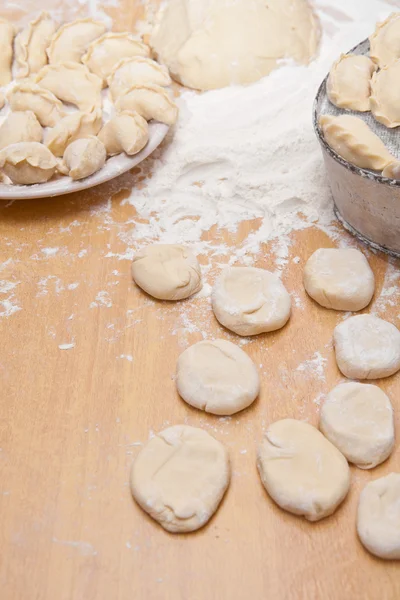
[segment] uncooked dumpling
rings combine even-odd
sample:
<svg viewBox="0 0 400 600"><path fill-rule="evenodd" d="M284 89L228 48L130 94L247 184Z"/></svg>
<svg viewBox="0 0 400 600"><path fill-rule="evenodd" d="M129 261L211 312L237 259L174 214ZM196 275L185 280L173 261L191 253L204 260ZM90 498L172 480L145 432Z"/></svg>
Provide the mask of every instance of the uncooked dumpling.
<svg viewBox="0 0 400 600"><path fill-rule="evenodd" d="M75 112L68 115L58 122L56 126L48 132L45 141L46 145L55 156L63 156L65 150L69 144L78 139L97 134L102 126L102 114L101 110L97 109L91 113Z"/></svg>
<svg viewBox="0 0 400 600"><path fill-rule="evenodd" d="M129 155L137 154L147 143L149 138L147 121L137 113L133 111L123 111L112 118L104 125L100 132L98 137L104 144L109 156L115 155L124 152Z"/></svg>
<svg viewBox="0 0 400 600"><path fill-rule="evenodd" d="M396 59L400 58L400 13L393 13L383 22L378 24L376 30L370 37L370 57L381 69Z"/></svg>
<svg viewBox="0 0 400 600"><path fill-rule="evenodd" d="M0 18L0 86L4 86L10 83L12 79L12 69L13 47L13 41L15 33L14 27L9 21Z"/></svg>
<svg viewBox="0 0 400 600"><path fill-rule="evenodd" d="M21 82L14 86L7 96L10 106L13 111L26 111L31 110L36 116L43 127L54 127L65 114L64 108L59 99L55 97L53 93L28 80Z"/></svg>
<svg viewBox="0 0 400 600"><path fill-rule="evenodd" d="M335 62L330 72L327 84L327 94L331 102L339 108L365 112L370 110L371 78L377 67L369 57L362 55L347 54L341 56L339 60Z"/></svg>
<svg viewBox="0 0 400 600"><path fill-rule="evenodd" d="M337 326L334 331L334 345L338 367L343 374L350 379L374 379L392 376L400 369L400 332L396 326L384 320L369 314L364 314L348 318Z"/></svg>
<svg viewBox="0 0 400 600"><path fill-rule="evenodd" d="M103 143L94 136L76 140L68 146L64 154L63 162L68 174L72 179L77 180L87 177L98 171L104 166L106 159L106 151Z"/></svg>
<svg viewBox="0 0 400 600"><path fill-rule="evenodd" d="M82 58L82 62L94 73L100 77L105 85L108 78L116 65L121 59L136 56L148 57L150 54L150 50L148 46L137 40L131 33L117 33L111 32L103 35L103 36L91 43L86 54Z"/></svg>
<svg viewBox="0 0 400 600"><path fill-rule="evenodd" d="M61 63L68 61L76 62L80 62L83 55L91 42L102 35L106 30L104 23L89 18L85 18L64 24L53 37L47 51L50 64Z"/></svg>
<svg viewBox="0 0 400 600"><path fill-rule="evenodd" d="M258 395L260 387L260 381L256 366L247 354L236 345L226 340L204 340L189 347L180 356L177 364L176 383L179 394L187 403L194 407L216 415L231 415L240 411L251 405Z"/></svg>
<svg viewBox="0 0 400 600"><path fill-rule="evenodd" d="M42 142L43 130L38 120L32 111L26 111L24 112L11 112L7 117L0 127L0 150L12 144L23 142Z"/></svg>
<svg viewBox="0 0 400 600"><path fill-rule="evenodd" d="M229 267L224 269L216 281L212 293L212 305L215 316L224 327L242 336L249 336L274 331L283 327L289 319L291 311L291 297L278 276L266 270L252 267Z"/></svg>
<svg viewBox="0 0 400 600"><path fill-rule="evenodd" d="M370 128L362 119L351 115L342 115L338 116L322 115L319 120L319 123L326 141L331 148L340 156L352 164L361 168L370 169L378 171L382 171L394 158L390 153L382 141Z"/></svg>
<svg viewBox="0 0 400 600"><path fill-rule="evenodd" d="M389 65L383 68L374 74L371 83L371 96L370 101L371 107L371 111L375 119L389 128L394 128L400 126L400 87L398 84L400 77L400 58Z"/></svg>
<svg viewBox="0 0 400 600"><path fill-rule="evenodd" d="M302 64L308 63L316 51L319 39L319 26L310 4L305 0L251 0L237 0L231 3L224 0L172 0L162 5L151 38L151 44L162 63L167 65L173 77L187 87L205 90L219 88L233 84L245 84L257 81L279 66L281 59L292 58Z"/></svg>
<svg viewBox="0 0 400 600"><path fill-rule="evenodd" d="M281 508L295 514L304 516L308 521L317 521L332 514L347 495L350 484L350 471L345 457L318 430L307 423L291 419L285 419L274 423L269 427L259 448L257 464L261 479L269 495Z"/></svg>
<svg viewBox="0 0 400 600"><path fill-rule="evenodd" d="M341 451L348 461L363 469L371 469L386 460L393 450L394 444L394 428L393 409L390 401L386 394L375 385L365 384L354 382L350 382L337 385L328 395L321 409L320 416L320 431Z"/></svg>
<svg viewBox="0 0 400 600"><path fill-rule="evenodd" d="M339 249L333 248L320 248L314 252L305 265L303 279L305 288L309 296L325 308L346 311L359 311L366 307L370 302L374 293L375 286L374 275L364 255L356 249L350 248Z"/></svg>
<svg viewBox="0 0 400 600"><path fill-rule="evenodd" d="M114 102L123 93L135 85L140 85L150 83L162 86L167 86L171 84L171 80L167 68L159 64L155 61L149 58L137 56L123 59L117 63L108 79L108 83L110 90L111 97Z"/></svg>
<svg viewBox="0 0 400 600"><path fill-rule="evenodd" d="M386 166L382 173L383 177L391 178L396 180L400 180L400 161L394 160Z"/></svg>
<svg viewBox="0 0 400 600"><path fill-rule="evenodd" d="M204 430L184 425L177 425L164 430L153 437L141 450L134 461L131 474L131 489L133 497L140 506L165 529L173 533L194 531L205 525L216 511L229 484L230 478L229 456L224 446Z"/></svg>
<svg viewBox="0 0 400 600"><path fill-rule="evenodd" d="M145 85L135 85L125 91L117 100L115 105L118 111L133 110L137 112L148 121L153 119L160 122L168 125L172 125L176 122L178 114L178 109L175 103L173 102L168 93L163 87L153 84L147 84Z"/></svg>
<svg viewBox="0 0 400 600"><path fill-rule="evenodd" d="M55 23L47 12L42 12L37 18L29 23L17 36L15 42L16 77L21 78L28 77L33 74L38 72L48 61L46 50L53 35L57 27Z"/></svg>
<svg viewBox="0 0 400 600"><path fill-rule="evenodd" d="M102 86L101 80L84 66L75 62L64 62L66 63L53 64L43 67L37 75L35 81L42 87L50 91L58 98L64 102L72 104L78 107L78 109L84 112L90 112L97 108L101 108L102 104L101 92Z"/></svg>
<svg viewBox="0 0 400 600"><path fill-rule="evenodd" d="M57 169L58 162L46 146L37 142L21 142L8 146L0 151L0 171L12 180L13 183L23 185L43 183L47 181L53 176Z"/></svg>

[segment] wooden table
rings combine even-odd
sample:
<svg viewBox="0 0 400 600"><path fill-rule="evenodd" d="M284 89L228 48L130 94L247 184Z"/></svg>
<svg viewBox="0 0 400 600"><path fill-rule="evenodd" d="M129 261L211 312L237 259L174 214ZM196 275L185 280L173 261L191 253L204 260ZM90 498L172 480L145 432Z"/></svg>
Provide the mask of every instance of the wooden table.
<svg viewBox="0 0 400 600"><path fill-rule="evenodd" d="M317 247L334 245L326 235L314 228L293 235L293 245L282 277L289 290L299 296L289 325L280 332L252 339L244 348L260 366L263 391L252 408L232 418L221 419L195 411L178 398L173 379L176 361L183 348L201 338L201 326L209 334L234 339L215 322L206 297L171 305L150 300L131 283L130 260L121 258L129 249L117 235L133 229L134 207L122 202L132 187L143 184L138 171L92 191L56 199L0 204L0 373L1 377L0 480L0 597L5 600L266 600L393 600L400 597L400 566L394 562L384 562L370 556L359 543L355 530L356 507L360 490L367 482L400 468L399 447L386 463L370 472L352 468L352 487L348 498L334 515L314 525L283 512L270 501L261 484L255 466L256 448L268 423L289 416L318 424L318 405L322 397L341 379L331 347L332 330L344 315L322 309L307 298L301 284L303 263ZM133 503L128 486L131 462L151 432L179 422L203 427L229 447L233 473L231 485L216 516L199 532L188 535L169 535ZM399 325L399 295L396 262L370 253L370 262L378 280L373 311ZM139 6L127 0L111 12L118 30L134 23ZM378 382L394 402L398 431L400 426L400 375ZM239 245L255 224L243 223L236 235L218 232L220 239ZM275 268L272 244L263 246L257 265ZM385 296L381 296L386 273Z"/></svg>

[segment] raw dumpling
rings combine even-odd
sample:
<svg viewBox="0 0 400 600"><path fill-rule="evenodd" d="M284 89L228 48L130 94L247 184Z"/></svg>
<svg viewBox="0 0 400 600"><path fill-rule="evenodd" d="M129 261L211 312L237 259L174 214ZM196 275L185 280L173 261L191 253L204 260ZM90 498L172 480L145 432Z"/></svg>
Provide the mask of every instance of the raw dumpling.
<svg viewBox="0 0 400 600"><path fill-rule="evenodd" d="M142 118L139 114L133 111L124 111L114 117L104 125L98 136L105 146L108 154L110 156L124 152L129 155L134 155L144 148L148 141L148 126L146 120Z"/></svg>
<svg viewBox="0 0 400 600"><path fill-rule="evenodd" d="M21 78L27 77L34 73L37 73L41 68L47 64L47 58L46 49L57 27L55 23L47 12L42 12L37 19L34 20L24 29L17 35L15 42L15 57L17 70L16 77Z"/></svg>
<svg viewBox="0 0 400 600"><path fill-rule="evenodd" d="M136 56L148 57L150 53L149 47L135 38L132 34L126 33L106 33L100 38L91 43L86 54L82 58L82 62L94 73L103 79L104 85L106 85L106 81L116 65L121 59Z"/></svg>
<svg viewBox="0 0 400 600"><path fill-rule="evenodd" d="M382 175L385 177L394 179L399 180L400 180L400 161L394 160L394 161L388 164L383 171Z"/></svg>
<svg viewBox="0 0 400 600"><path fill-rule="evenodd" d="M0 86L4 86L10 83L12 79L12 68L13 46L13 41L15 33L13 25L5 19L0 19Z"/></svg>
<svg viewBox="0 0 400 600"><path fill-rule="evenodd" d="M68 61L76 62L80 62L82 56L86 51L91 42L102 35L106 31L106 27L103 22L91 20L90 17L64 24L53 37L47 51L50 64L61 63Z"/></svg>
<svg viewBox="0 0 400 600"><path fill-rule="evenodd" d="M58 98L63 101L77 106L79 110L86 112L90 112L97 108L101 108L102 104L101 92L102 86L101 80L84 66L75 62L64 62L66 63L53 64L43 67L36 77L36 82L42 87L49 90Z"/></svg>
<svg viewBox="0 0 400 600"><path fill-rule="evenodd" d="M36 116L43 127L54 127L57 123L65 114L62 103L49 91L32 82L27 80L19 83L9 92L7 97L12 111L24 111L31 110Z"/></svg>
<svg viewBox="0 0 400 600"><path fill-rule="evenodd" d="M382 171L394 158L387 149L382 141L370 128L362 119L351 115L342 115L338 116L326 115L320 117L319 123L326 141L333 150L343 158L352 164L362 168Z"/></svg>
<svg viewBox="0 0 400 600"><path fill-rule="evenodd" d="M370 99L371 111L377 121L389 128L394 128L400 126L400 88L398 84L400 76L400 60L396 60L389 65L383 68L372 77L371 86L371 97Z"/></svg>
<svg viewBox="0 0 400 600"><path fill-rule="evenodd" d="M0 128L0 150L12 144L15 144L21 142L42 142L43 131L41 126L33 111L17 112L11 112L3 123Z"/></svg>
<svg viewBox="0 0 400 600"><path fill-rule="evenodd" d="M167 86L171 84L171 80L167 68L159 64L152 59L137 56L123 59L117 63L108 79L108 83L110 90L111 97L114 101L123 93L134 85L138 85L150 83L162 86Z"/></svg>
<svg viewBox="0 0 400 600"><path fill-rule="evenodd" d="M0 170L15 184L25 185L32 184L43 183L47 181L53 176L57 169L58 161L43 144L36 142L21 142L9 146L0 151Z"/></svg>
<svg viewBox="0 0 400 600"><path fill-rule="evenodd" d="M148 121L152 119L168 125L172 125L176 122L178 114L178 109L175 103L171 99L167 91L160 86L153 84L148 84L144 85L135 85L130 88L118 98L115 104L118 111L133 110L137 112Z"/></svg>
<svg viewBox="0 0 400 600"><path fill-rule="evenodd" d="M371 78L377 67L368 56L349 54L341 56L331 69L327 83L327 93L330 100L336 107L363 112L370 111L370 99L371 89L370 84Z"/></svg>
<svg viewBox="0 0 400 600"><path fill-rule="evenodd" d="M104 145L99 139L94 136L76 140L68 146L64 154L64 166L72 179L77 180L87 177L98 171L104 166L106 159L106 151Z"/></svg>
<svg viewBox="0 0 400 600"><path fill-rule="evenodd" d="M378 24L376 29L370 38L370 58L381 68L385 67L395 59L400 58L400 13L393 13L383 22Z"/></svg>
<svg viewBox="0 0 400 600"><path fill-rule="evenodd" d="M55 156L63 156L66 149L69 144L78 139L97 134L100 130L102 125L102 114L101 110L97 109L91 113L75 112L63 118L48 134L45 141L46 145Z"/></svg>

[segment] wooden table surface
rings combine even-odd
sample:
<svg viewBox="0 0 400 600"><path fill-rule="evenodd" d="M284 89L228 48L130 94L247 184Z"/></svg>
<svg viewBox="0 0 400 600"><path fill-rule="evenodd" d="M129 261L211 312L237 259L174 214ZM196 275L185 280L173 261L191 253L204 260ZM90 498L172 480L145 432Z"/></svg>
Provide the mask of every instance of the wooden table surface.
<svg viewBox="0 0 400 600"><path fill-rule="evenodd" d="M352 486L348 498L333 516L314 524L281 511L271 502L260 483L255 464L256 448L268 423L289 416L317 424L320 399L341 379L331 347L332 330L344 315L323 309L308 299L302 287L302 268L309 255L319 246L333 246L331 239L317 229L307 229L292 236L293 244L282 276L286 286L298 296L291 321L282 331L252 339L244 348L259 366L262 374L262 392L258 401L248 410L231 418L220 419L194 410L178 398L173 379L177 357L185 347L207 335L236 340L215 322L206 296L175 304L151 301L131 283L129 249L121 234L135 228L135 209L123 201L134 187L144 184L139 170L89 192L49 200L0 203L0 365L1 387L0 463L0 597L5 600L239 600L243 599L312 600L392 600L400 598L400 564L381 561L366 553L357 538L354 525L359 491L368 481L400 469L400 448L383 465L369 472L352 467ZM229 447L233 473L231 485L215 517L201 531L187 535L168 534L140 510L131 499L128 474L135 455L151 433L178 422L203 427ZM372 310L400 326L397 262L382 255L367 252L378 283ZM117 29L132 27L141 7L127 0L109 11ZM257 224L243 223L235 235L212 231L206 236L239 246ZM378 382L393 400L400 431L400 382L400 375ZM274 243L263 245L256 265L275 269ZM0 8L0 13L11 15L10 9ZM49 7L62 3L46 0Z"/></svg>

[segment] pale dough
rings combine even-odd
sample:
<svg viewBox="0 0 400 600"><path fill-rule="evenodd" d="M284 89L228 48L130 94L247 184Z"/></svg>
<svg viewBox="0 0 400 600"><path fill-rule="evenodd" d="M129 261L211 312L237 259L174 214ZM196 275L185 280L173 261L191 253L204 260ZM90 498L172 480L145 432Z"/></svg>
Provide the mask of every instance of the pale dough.
<svg viewBox="0 0 400 600"><path fill-rule="evenodd" d="M360 494L357 516L357 531L362 544L374 555L384 559L400 559L400 473L392 473L386 476L368 483Z"/></svg>
<svg viewBox="0 0 400 600"><path fill-rule="evenodd" d="M12 144L23 142L42 142L43 130L33 111L17 112L10 113L0 127L0 150Z"/></svg>
<svg viewBox="0 0 400 600"><path fill-rule="evenodd" d="M291 419L285 419L274 423L269 427L259 448L257 465L263 483L268 493L280 507L292 513L303 516L310 521L317 521L332 514L347 495L350 484L350 471L345 457L314 427L304 422Z"/></svg>
<svg viewBox="0 0 400 600"><path fill-rule="evenodd" d="M54 155L62 157L67 147L76 140L97 134L102 126L102 111L97 109L90 113L85 113L77 111L69 114L58 122L55 127L50 130L46 135L45 144Z"/></svg>
<svg viewBox="0 0 400 600"><path fill-rule="evenodd" d="M229 484L230 476L229 456L224 446L203 430L184 425L177 425L160 432L145 445L134 461L131 474L131 488L134 499L147 513L167 530L174 533L195 531L205 525L216 511Z"/></svg>
<svg viewBox="0 0 400 600"><path fill-rule="evenodd" d="M137 285L150 295L160 300L180 300L186 298L199 291L202 287L200 266L195 255L187 248L181 245L153 244L146 247L135 256L132 265L132 276Z"/></svg>
<svg viewBox="0 0 400 600"><path fill-rule="evenodd" d="M155 84L146 84L134 85L124 91L117 99L115 105L118 112L128 110L135 111L148 121L153 120L172 126L176 122L178 115L178 108L165 88Z"/></svg>
<svg viewBox="0 0 400 600"><path fill-rule="evenodd" d="M185 350L180 356L177 364L176 383L179 394L187 403L197 408L216 415L231 415L248 407L257 398L260 387L260 381L256 366L247 354L236 345L228 341L220 339L220 340L201 341Z"/></svg>
<svg viewBox="0 0 400 600"><path fill-rule="evenodd" d="M340 57L334 64L330 72L326 88L328 97L333 104L340 108L358 111L365 112L370 110L371 78L377 67L369 57L363 55L347 54Z"/></svg>
<svg viewBox="0 0 400 600"><path fill-rule="evenodd" d="M43 127L53 127L57 124L59 120L65 116L65 112L62 102L51 92L34 83L30 79L16 84L8 93L7 97L11 110L16 111L32 111L36 116Z"/></svg>
<svg viewBox="0 0 400 600"><path fill-rule="evenodd" d="M381 69L390 63L395 59L400 58L400 13L393 13L383 22L378 24L375 32L370 37L370 57Z"/></svg>
<svg viewBox="0 0 400 600"><path fill-rule="evenodd" d="M274 331L283 327L289 319L291 311L291 298L278 276L266 270L252 267L230 267L224 269L215 284L212 293L212 307L217 320L226 328L242 336L251 336L266 332Z"/></svg>
<svg viewBox="0 0 400 600"><path fill-rule="evenodd" d="M400 161L394 160L394 161L388 164L383 171L382 174L385 177L398 180L400 179Z"/></svg>
<svg viewBox="0 0 400 600"><path fill-rule="evenodd" d="M91 136L84 138L75 140L66 148L63 159L63 165L66 170L68 175L74 180L79 180L88 177L101 169L104 165L107 157L106 150L103 143L96 136Z"/></svg>
<svg viewBox="0 0 400 600"><path fill-rule="evenodd" d="M42 12L37 18L29 23L17 36L15 40L15 58L17 71L15 76L18 78L28 77L33 74L38 72L41 68L47 64L48 59L46 51L51 39L57 28L56 24L47 12Z"/></svg>
<svg viewBox="0 0 400 600"><path fill-rule="evenodd" d="M106 30L105 24L100 21L96 21L90 18L81 19L62 25L54 35L48 48L47 52L50 64L62 63L67 61L80 62L83 55L91 42L102 35Z"/></svg>
<svg viewBox="0 0 400 600"><path fill-rule="evenodd" d="M348 461L363 469L371 469L386 460L393 450L394 444L394 428L393 409L390 401L386 394L375 385L352 382L339 384L329 393L321 409L320 418L320 431L341 451Z"/></svg>
<svg viewBox="0 0 400 600"><path fill-rule="evenodd" d="M38 142L19 142L6 147L0 151L0 172L9 177L14 184L25 185L43 183L47 181L55 174L58 164L57 160L48 149L47 147Z"/></svg>
<svg viewBox="0 0 400 600"><path fill-rule="evenodd" d="M400 369L400 332L393 324L372 315L364 314L348 318L337 326L334 331L334 343L337 363L340 370L345 376L351 379L375 379L391 376Z"/></svg>
<svg viewBox="0 0 400 600"><path fill-rule="evenodd" d="M14 26L7 20L0 18L0 87L5 86L11 82L12 78L13 41L15 33Z"/></svg>
<svg viewBox="0 0 400 600"><path fill-rule="evenodd" d="M124 152L130 156L140 152L147 144L149 137L147 121L136 112L127 110L119 113L110 119L102 128L98 136L100 140L104 143L108 155L111 156Z"/></svg>
<svg viewBox="0 0 400 600"><path fill-rule="evenodd" d="M346 311L359 311L366 307L370 302L374 293L375 285L374 275L364 255L356 249L346 249L320 248L313 253L305 265L303 279L305 288L310 297L324 307L331 309Z"/></svg>
<svg viewBox="0 0 400 600"><path fill-rule="evenodd" d="M257 81L279 66L279 60L292 57L297 62L307 64L316 52L319 39L319 25L310 5L306 0L237 0L231 3L223 0L171 0L161 7L151 39L151 43L161 62L167 65L173 77L187 87L204 90L219 88L234 84L245 84Z"/></svg>
<svg viewBox="0 0 400 600"><path fill-rule="evenodd" d="M400 90L398 83L400 76L400 58L382 69L373 75L371 83L371 99L370 97L371 112L376 120L389 128L394 128L400 126Z"/></svg>
<svg viewBox="0 0 400 600"><path fill-rule="evenodd" d="M114 101L123 93L135 85L139 85L151 83L161 86L169 86L172 82L166 67L149 58L137 56L122 59L117 63L108 79L108 83L111 97Z"/></svg>

